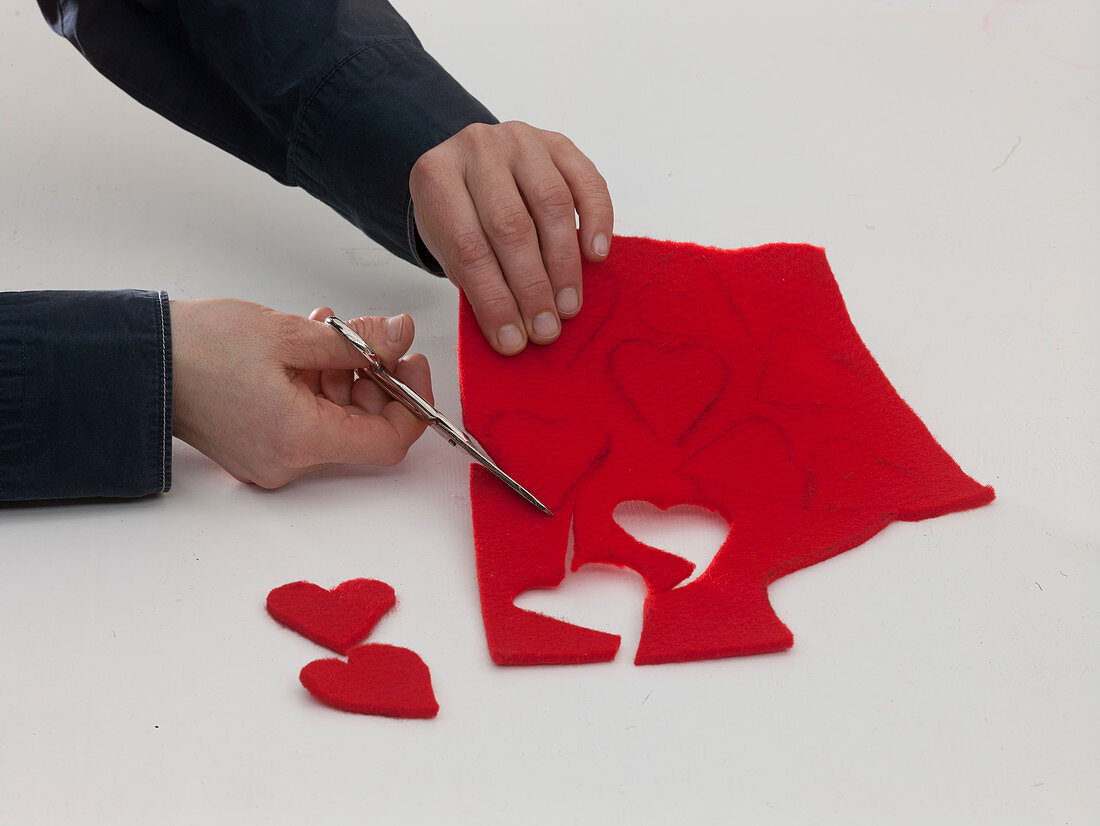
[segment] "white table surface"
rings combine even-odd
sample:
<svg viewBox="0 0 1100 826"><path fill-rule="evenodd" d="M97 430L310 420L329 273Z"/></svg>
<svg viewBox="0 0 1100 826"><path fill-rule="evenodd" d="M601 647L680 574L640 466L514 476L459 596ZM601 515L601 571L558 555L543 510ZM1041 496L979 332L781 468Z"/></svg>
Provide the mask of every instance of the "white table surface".
<svg viewBox="0 0 1100 826"><path fill-rule="evenodd" d="M1036 0L762 3L406 0L400 7L434 55L497 114L568 133L606 173L617 206L617 232L734 247L800 240L824 246L858 329L890 379L966 471L998 489L993 506L917 524L897 523L860 548L776 582L770 594L796 645L780 654L671 666L633 667L643 591L630 574L579 575L537 604L625 635L617 662L585 667L498 668L488 658L478 612L465 461L438 438L425 437L396 471L326 471L272 494L240 485L189 446L176 442L172 492L132 503L0 507L0 824L424 823L1095 824L1100 816L1098 389L1100 282L1100 4ZM47 28L32 2L3 0L0 33L0 288L166 288L174 298L228 294L303 313L325 303L345 314L411 312L434 371L438 406L457 413L455 291L389 256L333 213L163 121L116 90ZM262 607L269 588L302 578L329 586L362 575L393 584L400 602L371 638L416 649L431 667L441 713L430 723L336 713L312 701L296 680L299 668L326 652L276 625Z"/></svg>

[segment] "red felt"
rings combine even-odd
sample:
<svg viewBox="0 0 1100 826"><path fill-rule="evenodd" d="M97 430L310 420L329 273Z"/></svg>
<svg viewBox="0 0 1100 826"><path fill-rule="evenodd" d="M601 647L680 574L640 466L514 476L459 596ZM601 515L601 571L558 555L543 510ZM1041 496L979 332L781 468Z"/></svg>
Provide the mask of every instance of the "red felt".
<svg viewBox="0 0 1100 826"><path fill-rule="evenodd" d="M304 667L300 674L301 683L318 701L335 708L356 713L405 718L434 718L438 712L439 707L433 692L429 670L420 657L409 649L383 644L365 644L351 650L347 662L334 658L313 661Z"/></svg>
<svg viewBox="0 0 1100 826"><path fill-rule="evenodd" d="M574 534L573 570L594 562L634 569L647 583L642 640L634 662L645 664L767 652L790 647L793 637L768 604L767 586L779 577L857 546L894 520L917 520L987 504L995 493L964 474L895 391L856 334L822 250L811 246L778 244L733 251L622 236L605 263L584 265L584 308L551 347L531 346L516 358L499 357L484 341L468 303L461 308L459 358L465 426L503 466L556 512L548 519L475 465L472 470L471 489L479 585L489 650L495 662L505 664L576 663L613 659L620 638L515 608L514 599L528 589L555 587L563 580L570 524ZM705 573L681 588L694 566L678 556L645 545L626 533L611 517L616 504L637 499L663 507L696 504L724 516L732 530Z"/></svg>
<svg viewBox="0 0 1100 826"><path fill-rule="evenodd" d="M385 582L360 578L345 582L330 591L305 581L291 583L272 590L267 599L267 610L274 619L311 640L339 654L345 654L355 645L365 639L381 617L395 605L395 591Z"/></svg>

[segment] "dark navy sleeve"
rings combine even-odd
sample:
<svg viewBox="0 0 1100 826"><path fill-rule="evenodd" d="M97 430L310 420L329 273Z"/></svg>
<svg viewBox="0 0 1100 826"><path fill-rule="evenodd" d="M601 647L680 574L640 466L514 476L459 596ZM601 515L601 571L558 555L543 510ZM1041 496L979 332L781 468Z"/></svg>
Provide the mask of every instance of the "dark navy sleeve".
<svg viewBox="0 0 1100 826"><path fill-rule="evenodd" d="M129 290L92 292L80 291L0 292L0 501L101 497L136 497L169 490L171 482L171 337L168 298L165 293Z"/></svg>
<svg viewBox="0 0 1100 826"><path fill-rule="evenodd" d="M79 49L100 72L133 97L188 130L270 174L284 184L300 186L340 213L391 252L438 275L442 272L419 241L414 224L407 178L418 156L474 122L496 123L496 119L427 53L410 27L385 0L205 0L198 2L162 0L38 0L50 25Z"/></svg>

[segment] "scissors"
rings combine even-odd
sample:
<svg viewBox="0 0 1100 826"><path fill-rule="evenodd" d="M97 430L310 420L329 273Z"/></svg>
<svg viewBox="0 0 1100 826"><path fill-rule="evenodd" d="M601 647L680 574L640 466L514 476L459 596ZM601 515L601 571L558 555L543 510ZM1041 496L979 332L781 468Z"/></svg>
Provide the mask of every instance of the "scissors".
<svg viewBox="0 0 1100 826"><path fill-rule="evenodd" d="M366 372L387 394L402 404L416 416L426 422L452 445L462 449L524 499L547 515L554 515L542 502L500 468L486 452L467 434L455 425L412 389L388 372L379 357L370 345L342 320L332 315L325 322L341 333L349 343L368 360Z"/></svg>

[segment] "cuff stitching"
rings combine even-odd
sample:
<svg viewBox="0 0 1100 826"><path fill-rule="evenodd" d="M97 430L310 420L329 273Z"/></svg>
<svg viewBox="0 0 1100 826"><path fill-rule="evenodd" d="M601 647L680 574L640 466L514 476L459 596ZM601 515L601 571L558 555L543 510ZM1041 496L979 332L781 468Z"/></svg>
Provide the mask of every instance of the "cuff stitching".
<svg viewBox="0 0 1100 826"><path fill-rule="evenodd" d="M407 202L406 213L406 238L407 244L416 265L420 268L426 270L428 269L420 255L416 241L416 236L413 201L410 194L410 196Z"/></svg>
<svg viewBox="0 0 1100 826"><path fill-rule="evenodd" d="M25 300L24 291L19 291L20 318L24 329L20 337L20 388L21 396L19 400L20 440L20 462L19 499L26 499L27 479L27 425L25 413L27 401L27 379L26 356L27 344Z"/></svg>
<svg viewBox="0 0 1100 826"><path fill-rule="evenodd" d="M162 416L161 429L161 478L160 489L162 493L167 491L167 475L168 437L166 432L167 426L167 409L168 405L167 392L167 344L165 331L164 310L164 303L167 296L162 290L157 296L157 301L161 342L161 409Z"/></svg>

